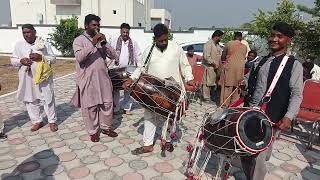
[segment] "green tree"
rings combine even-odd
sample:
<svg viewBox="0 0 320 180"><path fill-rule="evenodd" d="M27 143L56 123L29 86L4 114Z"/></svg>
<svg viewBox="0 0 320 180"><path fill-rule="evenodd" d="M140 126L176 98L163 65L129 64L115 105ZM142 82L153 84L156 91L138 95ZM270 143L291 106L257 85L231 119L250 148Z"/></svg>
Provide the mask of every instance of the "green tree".
<svg viewBox="0 0 320 180"><path fill-rule="evenodd" d="M309 55L311 55L315 57L317 57L318 61L320 58L320 26L319 22L315 21L308 22L307 27L308 28L303 29L295 39L295 41L294 41L296 46L299 50L298 52L300 56L300 57L305 58Z"/></svg>
<svg viewBox="0 0 320 180"><path fill-rule="evenodd" d="M315 0L314 5L314 7L312 8L308 7L304 5L298 4L300 5L297 5L298 10L299 10L306 13L318 18L320 17L320 0Z"/></svg>
<svg viewBox="0 0 320 180"><path fill-rule="evenodd" d="M244 24L240 25L240 28L243 29L251 29L252 24L250 23L242 23Z"/></svg>
<svg viewBox="0 0 320 180"><path fill-rule="evenodd" d="M224 33L221 40L221 43L225 43L224 44L232 40L233 40L234 34L233 28L227 28L223 30Z"/></svg>
<svg viewBox="0 0 320 180"><path fill-rule="evenodd" d="M78 28L78 18L74 16L74 17L67 19L62 19L60 20L60 24L58 25L57 26L53 33L49 34L50 40L54 47L61 52L63 56L73 56L74 54L72 47L73 42L75 38L84 32L83 28Z"/></svg>
<svg viewBox="0 0 320 180"><path fill-rule="evenodd" d="M319 64L320 56L320 0L315 0L314 5L314 7L308 7L304 5L298 5L297 8L301 11L305 13L310 14L313 18L307 23L307 27L301 31L295 41L300 50L299 53L302 57L305 57L309 55L316 57L317 61L318 65Z"/></svg>
<svg viewBox="0 0 320 180"><path fill-rule="evenodd" d="M254 14L254 20L251 25L251 31L252 31L257 34L261 37L264 38L268 38L269 35L270 37L271 28L276 22L280 21L285 22L292 25L295 29L296 30L302 30L306 27L305 26L304 22L301 20L300 16L297 12L295 4L292 1L288 0L281 0L278 4L278 6L275 11L271 12L265 12L259 9L259 10L258 14Z"/></svg>

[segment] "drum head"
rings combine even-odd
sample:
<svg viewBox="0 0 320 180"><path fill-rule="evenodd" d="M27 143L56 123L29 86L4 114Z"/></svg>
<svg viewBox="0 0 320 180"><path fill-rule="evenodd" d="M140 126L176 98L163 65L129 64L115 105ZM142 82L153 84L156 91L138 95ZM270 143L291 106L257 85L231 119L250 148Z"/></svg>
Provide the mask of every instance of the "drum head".
<svg viewBox="0 0 320 180"><path fill-rule="evenodd" d="M238 140L240 140L240 146L243 146L241 147L247 149L250 151L258 151L256 152L262 151L269 146L272 140L273 136L273 129L268 117L263 113L259 111L255 110L250 110L245 112L240 116L237 128Z"/></svg>
<svg viewBox="0 0 320 180"><path fill-rule="evenodd" d="M207 122L209 122L211 124L215 124L219 122L225 118L227 117L229 111L228 109L218 108L217 109L211 116L209 113Z"/></svg>
<svg viewBox="0 0 320 180"><path fill-rule="evenodd" d="M129 74L131 74L135 71L136 67L137 66L128 66L127 65L126 70Z"/></svg>

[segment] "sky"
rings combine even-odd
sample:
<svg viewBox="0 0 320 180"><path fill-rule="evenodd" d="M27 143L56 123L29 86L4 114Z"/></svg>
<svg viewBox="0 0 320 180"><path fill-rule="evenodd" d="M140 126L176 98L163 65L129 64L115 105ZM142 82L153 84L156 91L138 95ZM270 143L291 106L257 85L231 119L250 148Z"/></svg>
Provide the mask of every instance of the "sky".
<svg viewBox="0 0 320 180"><path fill-rule="evenodd" d="M156 8L165 8L171 11L172 17L172 23L173 29L177 29L180 27L184 29L191 27L237 27L242 24L253 20L253 13L257 13L258 9L266 11L271 11L275 9L277 5L278 0L154 0ZM7 24L10 20L10 15L9 0L0 0L0 24ZM308 6L312 7L314 0L293 0L294 3L299 4L304 4Z"/></svg>
<svg viewBox="0 0 320 180"><path fill-rule="evenodd" d="M159 8L165 8L171 10L172 20L172 25L174 29L181 27L183 28L190 27L237 27L242 24L253 20L253 14L258 12L258 8L264 11L272 11L276 9L278 0L155 0L155 6ZM308 6L313 7L314 0L292 0L296 4L303 4Z"/></svg>

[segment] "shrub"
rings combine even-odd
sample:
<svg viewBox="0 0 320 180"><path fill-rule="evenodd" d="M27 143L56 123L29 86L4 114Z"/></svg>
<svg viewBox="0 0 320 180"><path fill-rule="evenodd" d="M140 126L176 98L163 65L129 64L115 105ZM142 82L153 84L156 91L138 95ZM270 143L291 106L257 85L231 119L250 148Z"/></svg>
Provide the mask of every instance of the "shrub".
<svg viewBox="0 0 320 180"><path fill-rule="evenodd" d="M78 28L78 18L74 16L68 19L62 19L60 20L60 24L58 25L57 26L53 33L49 34L50 40L54 47L61 52L63 56L74 56L72 45L75 38L84 32L84 29L80 28Z"/></svg>

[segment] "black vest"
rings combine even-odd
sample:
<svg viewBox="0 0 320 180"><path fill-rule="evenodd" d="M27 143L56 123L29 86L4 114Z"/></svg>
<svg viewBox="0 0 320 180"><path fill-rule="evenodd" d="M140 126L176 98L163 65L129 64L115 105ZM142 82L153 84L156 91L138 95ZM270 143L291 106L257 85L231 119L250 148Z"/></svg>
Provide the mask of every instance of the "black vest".
<svg viewBox="0 0 320 180"><path fill-rule="evenodd" d="M286 114L289 103L290 96L291 94L291 90L289 84L292 70L295 60L293 56L290 56L282 73L272 93L271 98L271 99L267 105L266 113L270 118L272 122L276 123L280 121L285 115ZM267 89L265 90L268 90L271 83L276 73L278 68L280 65L282 60L285 55L282 55L277 57L271 62L267 81ZM254 71L252 75L250 73L251 79L249 77L249 94L253 95L255 89L258 72L259 71L261 66L265 63L268 58L269 57L266 57L259 63L257 71Z"/></svg>

